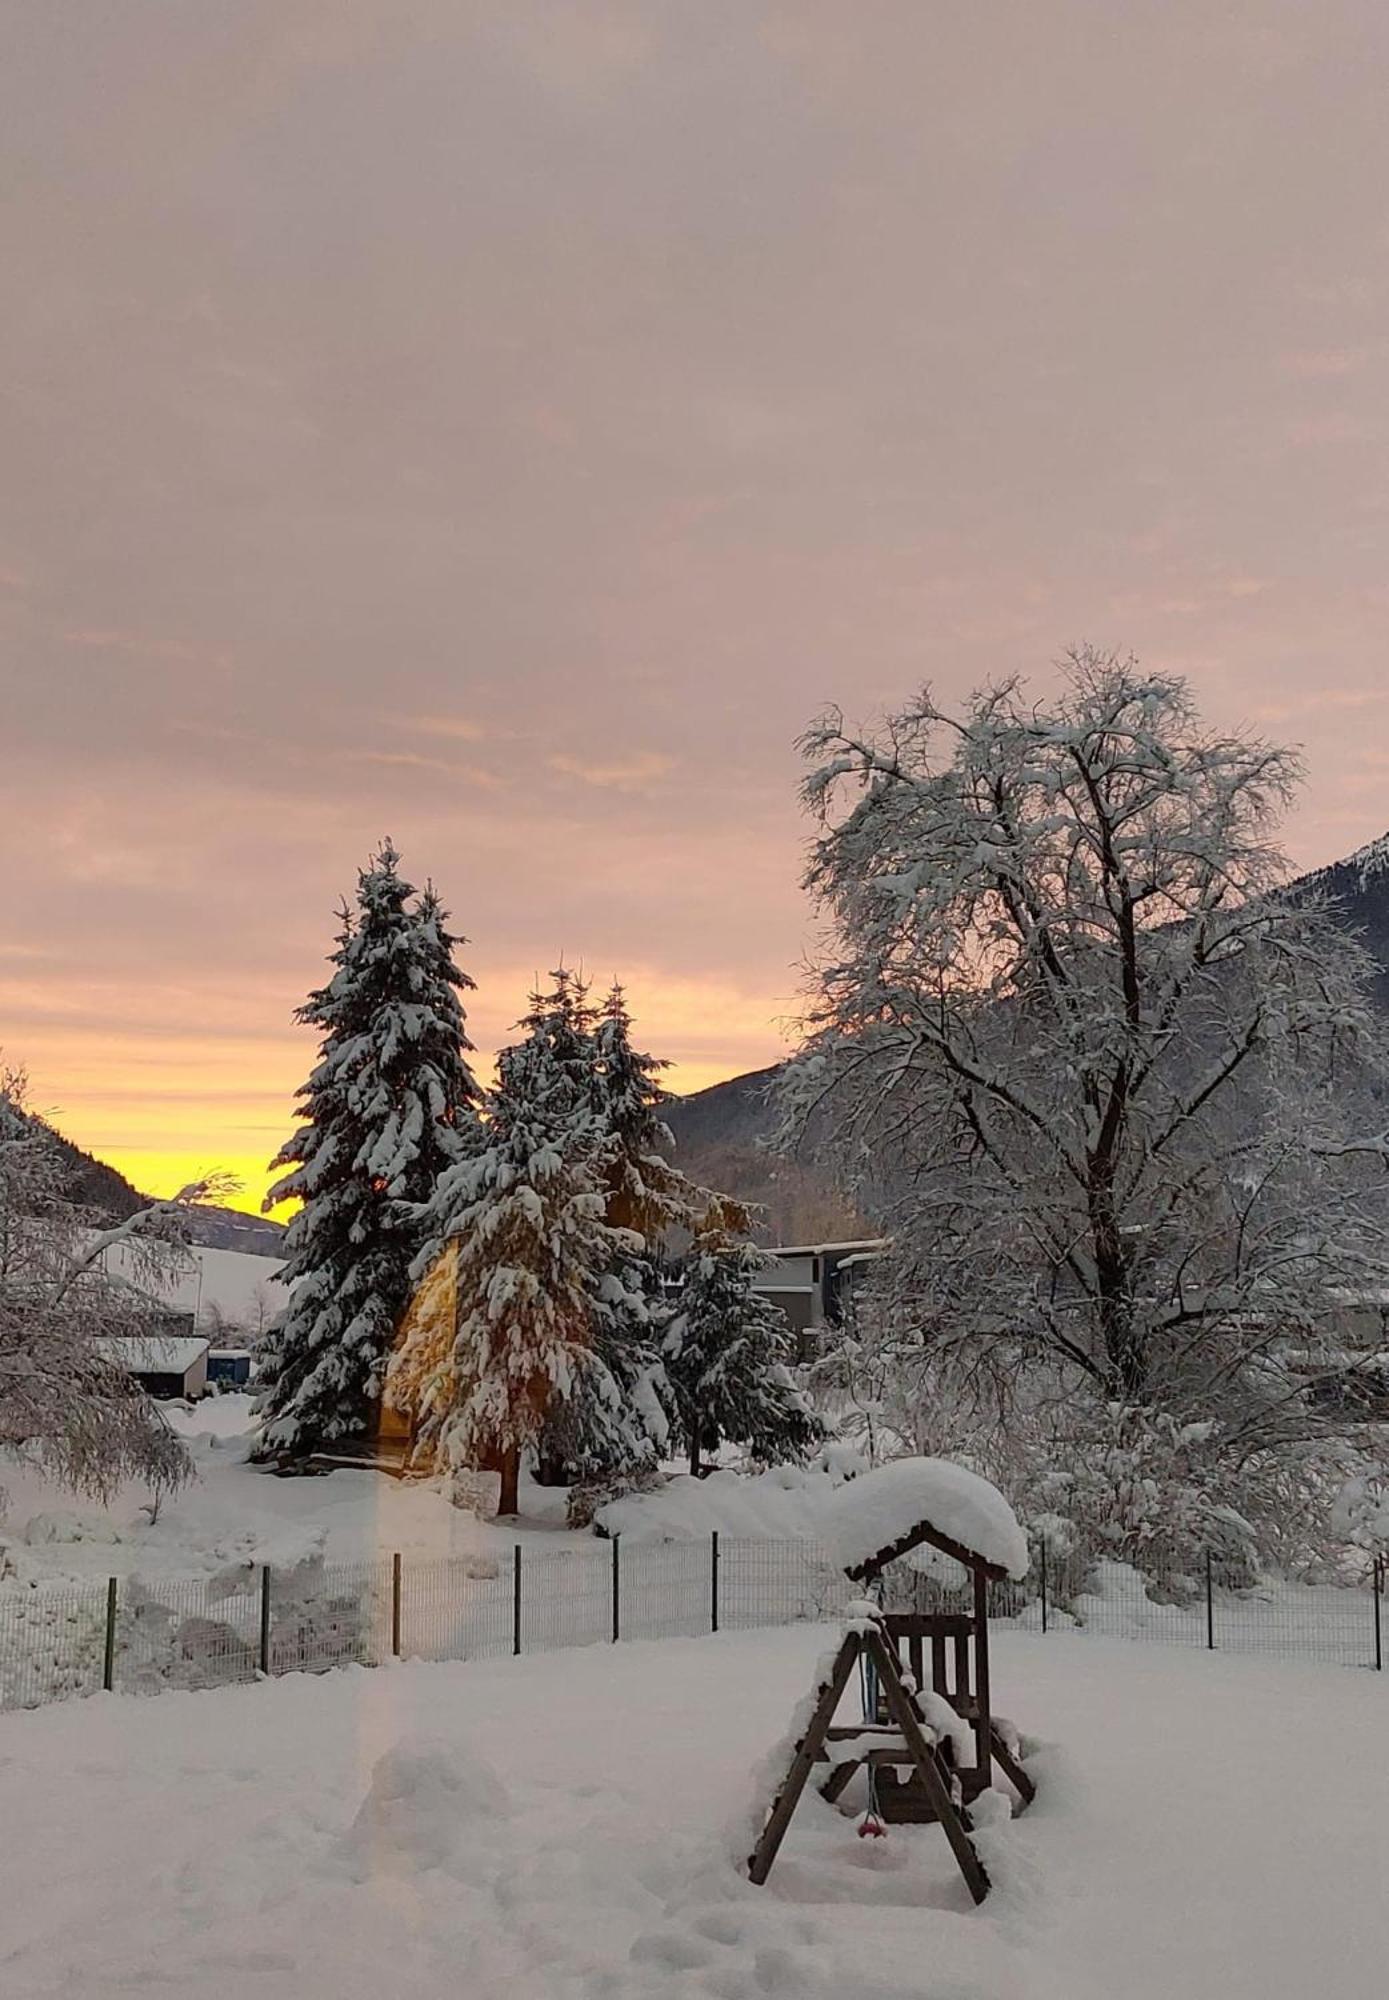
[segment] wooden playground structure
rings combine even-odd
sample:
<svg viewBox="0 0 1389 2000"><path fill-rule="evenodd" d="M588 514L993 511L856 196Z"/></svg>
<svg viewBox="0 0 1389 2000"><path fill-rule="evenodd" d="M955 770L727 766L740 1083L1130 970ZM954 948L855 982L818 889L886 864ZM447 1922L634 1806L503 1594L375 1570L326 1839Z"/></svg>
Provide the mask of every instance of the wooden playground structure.
<svg viewBox="0 0 1389 2000"><path fill-rule="evenodd" d="M846 1566L846 1574L867 1589L877 1585L887 1565L926 1544L964 1567L972 1581L972 1611L960 1613L897 1612L865 1599L849 1606L840 1650L816 1688L812 1716L797 1744L747 1866L751 1881L765 1883L804 1790L818 1767L826 1766L817 1788L826 1800L836 1803L860 1768L869 1774L869 1808L859 1832L881 1833L887 1824L940 1823L976 1904L985 1900L990 1880L974 1844L970 1805L992 1786L995 1765L1012 1786L1021 1813L1036 1794L1013 1739L991 1710L988 1585L1018 1573L922 1518L875 1552ZM863 1685L863 1720L836 1725L836 1712L857 1668ZM973 1739L972 1763L960 1758L960 1736Z"/></svg>

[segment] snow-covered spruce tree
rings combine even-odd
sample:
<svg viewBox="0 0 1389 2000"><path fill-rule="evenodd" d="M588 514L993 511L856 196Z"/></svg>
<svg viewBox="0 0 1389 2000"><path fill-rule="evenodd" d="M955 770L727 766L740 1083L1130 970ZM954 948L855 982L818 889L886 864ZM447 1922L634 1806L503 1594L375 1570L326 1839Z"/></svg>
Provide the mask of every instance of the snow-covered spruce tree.
<svg viewBox="0 0 1389 2000"><path fill-rule="evenodd" d="M638 1253L641 1238L608 1227L600 1178L605 1135L566 1031L554 1036L549 1011L536 1001L525 1040L502 1053L480 1152L445 1172L424 1217L429 1239L416 1264L417 1287L391 1365L387 1394L415 1424L417 1464L496 1471L501 1479L500 1512L517 1512L520 1453L537 1443L554 1400L570 1398L580 1372L600 1365L594 1354L595 1299L600 1283L622 1255Z"/></svg>
<svg viewBox="0 0 1389 2000"><path fill-rule="evenodd" d="M634 1049L624 991L616 982L609 992L593 1037L598 1095L603 1121L614 1142L605 1161L607 1219L612 1225L637 1231L649 1243L656 1243L671 1230L690 1228L709 1200L706 1191L696 1188L668 1157L675 1140L661 1113L671 1097L659 1079L668 1062Z"/></svg>
<svg viewBox="0 0 1389 2000"><path fill-rule="evenodd" d="M664 1333L664 1353L692 1473L700 1472L702 1456L726 1441L744 1445L754 1457L771 1464L801 1457L823 1438L823 1427L789 1372L790 1338L784 1315L768 1296L754 1287L755 1275L769 1260L743 1232L743 1212L714 1200L682 1261L683 1283L676 1309Z"/></svg>
<svg viewBox="0 0 1389 2000"><path fill-rule="evenodd" d="M23 1072L0 1068L0 1454L39 1466L51 1479L98 1498L108 1498L125 1479L145 1481L157 1493L177 1486L192 1472L187 1452L136 1379L107 1344L122 1336L151 1336L164 1324L153 1291L170 1275L180 1254L182 1207L218 1191L208 1181L188 1188L174 1201L155 1203L118 1223L71 1195L72 1167L51 1127L29 1109ZM117 1274L106 1268L113 1253L124 1268Z"/></svg>
<svg viewBox="0 0 1389 2000"><path fill-rule="evenodd" d="M322 1446L369 1436L376 1422L382 1379L396 1324L409 1296L411 1264L420 1246L419 1212L442 1174L480 1144L478 1112L482 1094L472 1073L460 994L474 983L457 966L445 914L431 888L420 897L399 872L399 856L388 840L360 876L356 907L344 910L332 978L299 1009L297 1018L322 1033L320 1060L299 1095L306 1121L274 1162L289 1170L268 1195L266 1206L296 1198L303 1204L286 1232L283 1280L292 1287L288 1303L263 1345L260 1458L287 1468Z"/></svg>
<svg viewBox="0 0 1389 2000"><path fill-rule="evenodd" d="M809 731L807 802L823 826L807 879L832 932L815 984L807 1045L791 1076L793 1124L811 1114L835 1128L837 1157L895 1233L891 1303L924 1354L1005 1410L1024 1385L1030 1411L1154 1412L1207 1425L1203 1448L1232 1462L1309 1435L1319 1423L1301 1371L1308 1353L1333 1343L1345 1299L1383 1281L1384 1140L1359 1137L1362 1111L1383 1088L1385 1061L1365 997L1369 962L1316 900L1288 896L1274 828L1299 776L1289 752L1201 727L1184 682L1085 650L1071 657L1057 698L1036 703L1011 679L950 716L926 693L873 734L853 735L835 713Z"/></svg>
<svg viewBox="0 0 1389 2000"><path fill-rule="evenodd" d="M691 1228L705 1198L662 1153L675 1143L660 1113L669 1096L659 1080L666 1063L634 1048L623 989L614 983L588 1041L589 1071L584 1096L595 1108L601 1136L596 1158L607 1222L616 1232L617 1255L595 1283L592 1362L576 1374L568 1395L555 1401L546 1427L541 1457L564 1478L579 1481L627 1476L658 1465L668 1443L676 1401L662 1361L661 1340L669 1312L660 1266L663 1241L674 1230Z"/></svg>

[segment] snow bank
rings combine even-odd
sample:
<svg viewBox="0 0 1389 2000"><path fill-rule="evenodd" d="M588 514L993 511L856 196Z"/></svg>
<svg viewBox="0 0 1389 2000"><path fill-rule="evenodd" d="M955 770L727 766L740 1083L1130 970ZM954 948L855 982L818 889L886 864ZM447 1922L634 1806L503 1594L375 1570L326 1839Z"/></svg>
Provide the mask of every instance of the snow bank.
<svg viewBox="0 0 1389 2000"><path fill-rule="evenodd" d="M892 1546L923 1523L1019 1579L1026 1575L1030 1560L1026 1537L1009 1504L990 1482L961 1466L937 1458L915 1457L898 1460L837 1487L825 1511L822 1531L843 1568L852 1569Z"/></svg>
<svg viewBox="0 0 1389 2000"><path fill-rule="evenodd" d="M910 1458L867 1472L833 1459L813 1468L782 1466L753 1477L720 1470L702 1479L679 1475L658 1490L608 1503L596 1516L597 1525L608 1535L620 1534L629 1541L705 1538L715 1530L729 1539L807 1539L827 1542L841 1567L853 1567L924 1521L1017 1577L1025 1575L1030 1561L1025 1536L1009 1505L988 1481L960 1466L936 1459ZM913 1564L951 1584L963 1581L957 1567L931 1549L914 1553Z"/></svg>
<svg viewBox="0 0 1389 2000"><path fill-rule="evenodd" d="M511 1810L505 1790L493 1768L468 1745L434 1736L417 1735L405 1738L376 1761L367 1794L341 1846L348 1872L361 1882L381 1873L408 1875L433 1867L467 1875L468 1850L479 1845L490 1850L495 1844L495 1829Z"/></svg>
<svg viewBox="0 0 1389 2000"><path fill-rule="evenodd" d="M629 1540L674 1540L707 1536L716 1530L728 1538L769 1539L815 1538L820 1534L824 1511L836 1488L824 1472L784 1466L752 1477L719 1470L701 1479L681 1474L653 1492L625 1497L600 1508L594 1520L607 1535L621 1534Z"/></svg>

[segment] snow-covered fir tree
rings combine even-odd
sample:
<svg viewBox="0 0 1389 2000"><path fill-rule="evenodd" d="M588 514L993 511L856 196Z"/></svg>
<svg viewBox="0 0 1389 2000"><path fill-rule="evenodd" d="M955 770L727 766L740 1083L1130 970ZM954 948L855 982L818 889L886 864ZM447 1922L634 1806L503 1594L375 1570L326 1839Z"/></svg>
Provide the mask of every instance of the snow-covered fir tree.
<svg viewBox="0 0 1389 2000"><path fill-rule="evenodd" d="M660 1080L668 1062L635 1049L623 987L615 982L607 997L593 1037L597 1092L605 1126L612 1140L605 1163L608 1222L637 1231L651 1245L671 1230L691 1226L707 1199L667 1157L674 1146L673 1136L661 1113L671 1097Z"/></svg>
<svg viewBox="0 0 1389 2000"><path fill-rule="evenodd" d="M295 1198L303 1204L286 1233L283 1278L292 1288L288 1304L268 1338L262 1376L260 1458L292 1463L319 1447L368 1434L374 1425L394 1328L408 1300L411 1264L420 1246L420 1211L442 1174L478 1147L481 1093L470 1067L461 993L474 984L455 962L456 939L432 888L419 895L400 874L398 853L388 840L360 876L356 906L344 909L332 978L298 1010L297 1018L322 1033L321 1058L299 1096L306 1120L273 1164L290 1169L267 1196L267 1206Z"/></svg>
<svg viewBox="0 0 1389 2000"><path fill-rule="evenodd" d="M641 1238L607 1225L601 1175L607 1135L594 1104L586 1055L583 988L566 975L554 994L534 997L525 1040L502 1053L481 1152L445 1173L423 1218L431 1240L415 1265L418 1285L391 1367L387 1394L415 1425L417 1463L496 1471L501 1479L500 1512L515 1513L521 1453L538 1441L554 1403L570 1401L584 1372L594 1371L594 1403L621 1402L594 1347L596 1306L620 1257L640 1252Z"/></svg>
<svg viewBox="0 0 1389 2000"><path fill-rule="evenodd" d="M661 1152L675 1142L660 1113L669 1096L659 1080L666 1063L634 1048L623 989L614 983L587 1043L588 1066L582 1096L596 1107L602 1137L596 1155L609 1225L640 1240L640 1247L622 1248L594 1287L593 1361L576 1376L568 1396L557 1399L546 1426L542 1456L561 1477L581 1480L625 1475L657 1465L667 1446L676 1406L660 1348L669 1310L660 1271L661 1244L671 1230L691 1227L702 1196Z"/></svg>
<svg viewBox="0 0 1389 2000"><path fill-rule="evenodd" d="M743 1445L757 1458L772 1463L800 1457L822 1439L823 1427L788 1370L791 1342L784 1315L768 1296L754 1287L755 1275L768 1264L766 1256L742 1231L743 1216L735 1206L715 1201L706 1213L683 1262L684 1281L677 1309L664 1334L664 1353L692 1473L700 1471L702 1456L726 1441Z"/></svg>

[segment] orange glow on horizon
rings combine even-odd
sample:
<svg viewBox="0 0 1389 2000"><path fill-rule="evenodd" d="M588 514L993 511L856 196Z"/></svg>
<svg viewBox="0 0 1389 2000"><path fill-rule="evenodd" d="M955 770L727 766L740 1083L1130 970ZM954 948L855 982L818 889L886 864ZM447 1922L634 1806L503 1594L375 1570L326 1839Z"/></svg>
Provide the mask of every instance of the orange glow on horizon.
<svg viewBox="0 0 1389 2000"><path fill-rule="evenodd" d="M139 1191L166 1198L215 1169L234 1174L240 1184L224 1205L255 1215L275 1178L268 1165L295 1127L294 1092L314 1059L311 1038L294 1030L261 1040L234 1031L223 1041L208 1035L145 1043L133 1037L51 1027L5 1054L29 1064L33 1105L68 1138L124 1175ZM716 981L674 981L638 971L627 983L639 1046L674 1058L663 1080L677 1094L690 1094L735 1075L772 1064L787 1052L767 999ZM470 1028L480 1042L488 1028L487 1047L472 1058L479 1075L491 1079L491 1050L510 1039L512 1016L486 1019L482 1005L470 1011ZM486 990L525 994L531 975L490 975ZM283 1222L294 1210L283 1203L272 1213Z"/></svg>
<svg viewBox="0 0 1389 2000"><path fill-rule="evenodd" d="M80 1121L70 1120L62 1125L64 1134L124 1175L140 1191L155 1197L170 1197L215 1167L233 1173L240 1184L224 1206L259 1215L263 1199L276 1178L268 1172L268 1157L216 1148L215 1143L198 1150L94 1143L82 1135ZM775 1062L782 1051L774 1048L766 1052L752 1051L744 1065L682 1064L666 1073L666 1085L684 1096L736 1075ZM270 1212L275 1220L287 1221L297 1204L283 1203Z"/></svg>

